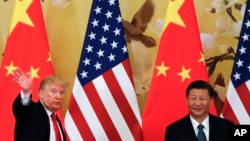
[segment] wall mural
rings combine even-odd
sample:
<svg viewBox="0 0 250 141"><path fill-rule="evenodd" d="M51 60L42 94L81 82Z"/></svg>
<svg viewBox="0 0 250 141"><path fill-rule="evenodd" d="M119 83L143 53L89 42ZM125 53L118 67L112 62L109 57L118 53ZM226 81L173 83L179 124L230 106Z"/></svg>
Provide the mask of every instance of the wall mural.
<svg viewBox="0 0 250 141"><path fill-rule="evenodd" d="M235 56L241 27L246 5L243 1L241 4L238 0L212 0L210 6L204 10L213 16L217 16L214 22L214 26L216 27L216 31L212 32L205 32L201 33L201 38L202 44L206 57L206 63L211 82L214 86L214 88L217 93L215 100L216 107L217 113L221 113L221 109L226 96L227 86L230 78L231 70L231 66L229 66L228 63L231 65L234 61ZM216 50L219 52L215 54L208 54L206 51L208 50ZM228 71L227 74L223 72Z"/></svg>
<svg viewBox="0 0 250 141"><path fill-rule="evenodd" d="M217 94L215 100L217 112L220 113L221 108L225 99L227 87L230 77L236 50L244 12L246 6L245 4L246 0L195 0L195 5L200 32L201 39L211 84L213 84ZM150 87L150 83L159 42L164 22L165 13L167 5L167 0L119 0L120 4L127 44L128 45L135 87L141 112L142 112L147 98L147 93ZM42 0L43 10L49 43L54 67L56 73L63 76L70 81L70 88L65 99L64 110L66 109L71 92L76 70L78 66L78 63L85 33L92 1L88 0ZM3 54L9 27L14 0L0 0L0 53ZM1 56L0 62L3 60Z"/></svg>
<svg viewBox="0 0 250 141"><path fill-rule="evenodd" d="M133 58L132 65L132 69L134 77L136 92L139 94L144 94L148 92L151 79L151 75L153 70L154 63L153 62L151 52L146 48L157 47L157 44L155 39L151 36L144 34L145 30L147 30L148 26L152 19L152 17L154 13L155 8L154 4L152 0L146 0L145 2L140 8L133 16L134 17L130 20L123 19L123 23L125 31L127 45L132 48L130 48Z"/></svg>

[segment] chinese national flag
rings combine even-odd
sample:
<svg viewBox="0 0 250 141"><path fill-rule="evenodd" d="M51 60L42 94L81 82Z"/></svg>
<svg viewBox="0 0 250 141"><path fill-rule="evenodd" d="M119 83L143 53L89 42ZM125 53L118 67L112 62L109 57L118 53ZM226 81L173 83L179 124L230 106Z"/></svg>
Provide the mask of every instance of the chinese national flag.
<svg viewBox="0 0 250 141"><path fill-rule="evenodd" d="M20 68L26 73L30 72L33 79L32 96L33 100L38 100L37 93L38 87L42 78L46 76L54 73L53 71L46 32L44 22L41 6L40 0L16 0L14 7L13 15L7 40L5 51L3 54L3 59L0 70L0 88L1 92L0 97L0 114L1 112L0 124L2 132L0 139L2 141L13 141L14 133L14 127L15 121L14 117L12 113L12 103L20 91L20 87L13 81L13 72L16 68Z"/></svg>
<svg viewBox="0 0 250 141"><path fill-rule="evenodd" d="M204 60L199 34L193 2L193 0L169 0L166 14L164 30L161 39L152 80L151 85L142 119L143 135L145 141L160 141L164 140L165 132L166 127L171 123L188 114L185 91L188 84L192 81L200 79L203 80L208 81L208 76ZM216 114L214 104L211 108L211 113Z"/></svg>

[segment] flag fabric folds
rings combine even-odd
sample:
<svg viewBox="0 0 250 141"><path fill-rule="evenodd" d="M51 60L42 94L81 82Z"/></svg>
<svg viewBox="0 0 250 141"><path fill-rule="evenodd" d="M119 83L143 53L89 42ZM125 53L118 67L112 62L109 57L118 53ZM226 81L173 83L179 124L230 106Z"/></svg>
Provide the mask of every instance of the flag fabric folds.
<svg viewBox="0 0 250 141"><path fill-rule="evenodd" d="M250 36L250 1L247 1L247 5L245 11L242 27L239 40L234 63L231 75L231 79L230 79L227 92L225 101L222 110L222 115L223 117L232 121L236 124L250 124L250 70Z"/></svg>
<svg viewBox="0 0 250 141"><path fill-rule="evenodd" d="M0 99L0 111L1 115L0 122L1 128L3 132L0 137L0 140L13 141L14 133L14 125L15 121L14 117L12 113L12 103L17 95L19 94L20 90L19 86L13 81L13 72L16 68L20 68L26 73L30 72L33 79L33 84L32 93L35 94L31 97L35 100L38 100L37 94L38 86L41 79L45 76L53 74L53 71L46 32L42 12L41 4L40 0L16 0L15 4L9 32L7 39L5 50L3 54L3 58L0 70L0 88L1 92Z"/></svg>
<svg viewBox="0 0 250 141"><path fill-rule="evenodd" d="M141 119L136 96L132 80L132 76L124 34L118 0L111 0L107 1L93 0L92 6L82 51L77 72L74 83L73 90L65 117L65 125L66 131L70 140L98 140L102 141L107 140L134 140L138 141L142 139L141 126Z"/></svg>
<svg viewBox="0 0 250 141"><path fill-rule="evenodd" d="M147 100L142 118L142 122L143 136L145 141L160 141L164 140L165 132L166 127L171 123L188 114L185 91L187 86L190 82L198 79L208 81L208 76L204 60L196 18L193 0L169 0L166 13L165 24L161 38L151 84ZM211 113L216 114L214 104L211 108Z"/></svg>

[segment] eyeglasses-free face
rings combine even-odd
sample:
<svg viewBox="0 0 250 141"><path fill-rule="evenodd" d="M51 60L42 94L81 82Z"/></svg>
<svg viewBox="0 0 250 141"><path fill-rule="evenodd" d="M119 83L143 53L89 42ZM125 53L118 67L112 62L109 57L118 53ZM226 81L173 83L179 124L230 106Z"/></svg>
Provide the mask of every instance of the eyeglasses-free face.
<svg viewBox="0 0 250 141"><path fill-rule="evenodd" d="M209 93L207 89L191 89L188 96L186 101L187 101L188 108L190 113L193 118L199 121L199 120L203 121L203 119L205 119L209 112L210 107L212 102L212 98L209 95Z"/></svg>
<svg viewBox="0 0 250 141"><path fill-rule="evenodd" d="M66 88L56 84L50 84L52 85L47 85L44 89L40 90L40 99L46 107L48 109L53 112L55 112L61 108L64 97L65 96Z"/></svg>

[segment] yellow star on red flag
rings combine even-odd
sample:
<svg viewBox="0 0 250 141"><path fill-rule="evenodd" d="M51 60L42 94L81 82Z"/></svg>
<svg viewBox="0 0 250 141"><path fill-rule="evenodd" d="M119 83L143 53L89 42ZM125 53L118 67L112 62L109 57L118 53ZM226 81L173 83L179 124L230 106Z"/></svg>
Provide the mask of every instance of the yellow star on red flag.
<svg viewBox="0 0 250 141"><path fill-rule="evenodd" d="M13 71L19 67L14 66L13 62L11 61L10 65L9 66L5 66L5 68L7 71L6 76L11 75L9 74L13 74Z"/></svg>
<svg viewBox="0 0 250 141"><path fill-rule="evenodd" d="M171 22L181 26L186 27L184 22L183 21L181 16L178 11L179 11L179 10L183 4L185 0L170 0L168 4L169 5L167 9L167 13L165 17L165 26L163 27L169 26L167 25Z"/></svg>
<svg viewBox="0 0 250 141"><path fill-rule="evenodd" d="M39 78L38 72L39 70L39 68L35 68L37 69L33 68L33 66L31 66L30 70L31 74L31 78L34 79L35 78Z"/></svg>
<svg viewBox="0 0 250 141"><path fill-rule="evenodd" d="M12 19L10 27L10 34L12 31L19 22L32 26L34 26L33 22L32 21L27 13L27 11L32 2L32 0L16 0L17 3L15 5Z"/></svg>
<svg viewBox="0 0 250 141"><path fill-rule="evenodd" d="M47 36L44 22L42 9L41 4L41 0L15 0L15 1L11 23L2 61L0 73L0 89L2 94L0 96L0 110L2 115L5 115L0 118L0 124L2 129L4 129L4 134L0 135L0 140L13 141L14 139L14 135L15 119L11 109L13 100L18 97L20 92L20 88L13 80L13 70L20 68L24 72L29 72L33 79L32 94L32 100L37 102L38 98L38 90L41 79L49 75L53 75L54 73L52 62L46 60L52 60L48 56L49 48ZM62 116L59 111L58 115L62 120Z"/></svg>
<svg viewBox="0 0 250 141"><path fill-rule="evenodd" d="M205 62L205 58L203 53L201 51L200 54L200 60L199 58L198 62L202 62L205 66L206 65Z"/></svg>
<svg viewBox="0 0 250 141"><path fill-rule="evenodd" d="M190 79L191 78L189 74L191 70L192 69L185 69L184 65L183 67L182 65L182 71L178 73L179 77L180 75L182 79L182 83L185 79Z"/></svg>
<svg viewBox="0 0 250 141"><path fill-rule="evenodd" d="M162 32L155 64L156 64L147 98L147 100L142 118L143 134L144 141L150 141L155 140L160 141L164 140L166 126L177 120L187 114L186 95L185 95L187 86L194 80L201 80L208 81L208 75L206 67L204 64L204 58L201 45L199 32L193 0L168 0L166 11L165 24L163 32ZM217 114L213 103L209 113ZM157 77L160 76L166 76L167 73L167 77ZM164 65L162 62L164 59Z"/></svg>
<svg viewBox="0 0 250 141"><path fill-rule="evenodd" d="M158 71L157 76L162 75L166 76L166 72L169 68L170 67L166 67L164 64L164 62L162 62L160 66L156 66L156 67Z"/></svg>

